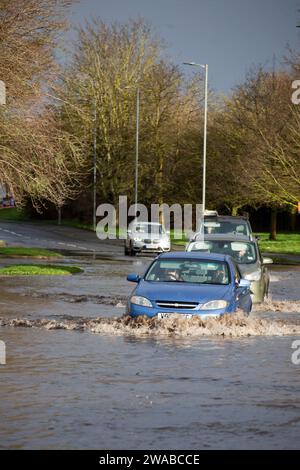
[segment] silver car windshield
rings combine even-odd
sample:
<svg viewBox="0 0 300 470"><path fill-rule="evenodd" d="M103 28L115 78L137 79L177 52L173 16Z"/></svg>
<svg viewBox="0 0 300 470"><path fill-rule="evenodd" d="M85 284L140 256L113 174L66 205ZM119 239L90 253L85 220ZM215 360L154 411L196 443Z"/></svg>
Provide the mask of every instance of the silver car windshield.
<svg viewBox="0 0 300 470"><path fill-rule="evenodd" d="M162 225L146 223L141 223L133 226L133 232L143 234L153 234L160 235L165 233L163 229Z"/></svg>
<svg viewBox="0 0 300 470"><path fill-rule="evenodd" d="M256 263L257 259L257 251L254 243L249 242L231 241L219 241L205 240L203 241L197 241L192 243L190 251L199 251L211 253L215 253L227 255L231 256L237 263L244 264L249 264Z"/></svg>
<svg viewBox="0 0 300 470"><path fill-rule="evenodd" d="M248 224L244 221L234 221L210 220L204 219L204 234L229 234L234 235L251 236Z"/></svg>
<svg viewBox="0 0 300 470"><path fill-rule="evenodd" d="M225 285L229 285L229 271L228 264L225 262L201 260L163 259L154 262L146 274L145 279L147 281L162 282L174 282L191 283L204 284Z"/></svg>

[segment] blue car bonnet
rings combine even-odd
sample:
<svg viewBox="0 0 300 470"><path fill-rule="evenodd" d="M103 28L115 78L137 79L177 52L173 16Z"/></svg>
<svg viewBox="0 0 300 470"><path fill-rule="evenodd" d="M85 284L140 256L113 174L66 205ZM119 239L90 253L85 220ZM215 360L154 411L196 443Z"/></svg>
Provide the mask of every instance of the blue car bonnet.
<svg viewBox="0 0 300 470"><path fill-rule="evenodd" d="M231 289L231 285L221 285L199 284L192 284L176 282L163 282L147 281L141 280L135 291L135 295L143 296L153 301L159 300L164 301L172 300L175 301L184 301L204 303L213 300L226 298Z"/></svg>

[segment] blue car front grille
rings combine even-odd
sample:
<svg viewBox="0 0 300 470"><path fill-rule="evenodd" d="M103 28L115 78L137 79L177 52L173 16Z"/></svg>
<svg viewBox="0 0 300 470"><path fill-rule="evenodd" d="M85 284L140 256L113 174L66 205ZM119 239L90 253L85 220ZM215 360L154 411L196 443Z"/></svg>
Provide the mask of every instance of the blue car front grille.
<svg viewBox="0 0 300 470"><path fill-rule="evenodd" d="M157 307L161 308L170 309L176 309L193 310L197 309L199 307L199 303L195 302L183 302L177 301L179 302L171 301L165 301L157 300L156 303Z"/></svg>

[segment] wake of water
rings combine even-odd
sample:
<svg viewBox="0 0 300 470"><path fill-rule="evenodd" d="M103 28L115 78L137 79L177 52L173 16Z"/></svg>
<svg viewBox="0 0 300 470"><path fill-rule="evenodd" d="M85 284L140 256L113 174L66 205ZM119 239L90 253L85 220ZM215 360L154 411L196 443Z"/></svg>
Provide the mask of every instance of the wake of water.
<svg viewBox="0 0 300 470"><path fill-rule="evenodd" d="M0 318L0 327L17 327L44 328L50 330L59 330L86 331L102 335L129 335L139 337L159 336L188 337L215 336L230 337L273 336L300 335L300 322L295 319L293 322L289 321L265 319L250 315L249 317L240 312L226 315L220 318L211 318L205 319L195 316L191 319L180 319L180 318L160 320L156 318L151 319L144 317L140 317L136 319L126 316L113 318L101 317L95 319L87 318L76 318L64 317L60 320L42 319L16 319Z"/></svg>

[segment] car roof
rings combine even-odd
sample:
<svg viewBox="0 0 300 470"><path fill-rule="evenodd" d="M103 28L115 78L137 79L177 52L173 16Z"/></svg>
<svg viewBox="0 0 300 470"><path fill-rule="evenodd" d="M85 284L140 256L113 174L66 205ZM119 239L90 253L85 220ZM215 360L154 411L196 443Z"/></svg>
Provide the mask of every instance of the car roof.
<svg viewBox="0 0 300 470"><path fill-rule="evenodd" d="M228 255L212 253L195 252L177 251L173 251L175 252L170 252L161 254L158 258L161 259L196 259L216 261L228 261L232 258Z"/></svg>
<svg viewBox="0 0 300 470"><path fill-rule="evenodd" d="M229 234L203 234L202 232L201 234L203 238L201 238L197 240L193 238L190 242L202 241L200 240L207 241L219 241L238 242L246 242L253 243L257 241L251 237L253 236L251 236L238 234L239 235ZM195 237L196 236L201 233L195 233Z"/></svg>
<svg viewBox="0 0 300 470"><path fill-rule="evenodd" d="M226 221L238 221L249 222L249 218L244 216L236 216L218 215L204 215L204 219L212 219Z"/></svg>

